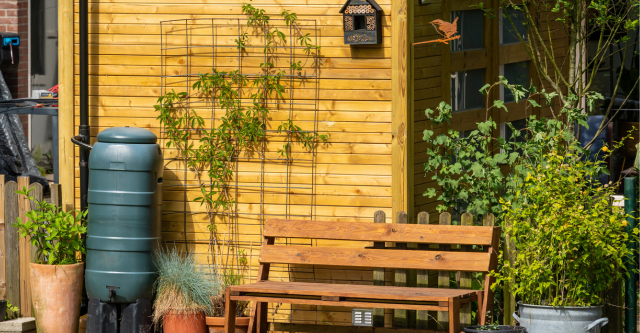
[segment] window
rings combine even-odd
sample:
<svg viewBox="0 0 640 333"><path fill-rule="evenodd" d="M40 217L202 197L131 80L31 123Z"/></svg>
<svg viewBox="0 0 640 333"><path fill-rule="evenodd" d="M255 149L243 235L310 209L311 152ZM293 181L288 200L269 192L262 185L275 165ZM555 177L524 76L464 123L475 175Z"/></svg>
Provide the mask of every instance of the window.
<svg viewBox="0 0 640 333"><path fill-rule="evenodd" d="M455 72L451 74L451 102L453 112L476 109L482 108L484 105L484 96L479 91L485 83L485 69L480 69Z"/></svg>
<svg viewBox="0 0 640 333"><path fill-rule="evenodd" d="M529 88L530 84L529 67L529 61L525 61L523 62L519 62L502 65L500 65L500 75L505 77L511 85L515 85L513 84L521 85L526 88ZM508 88L501 85L500 88L500 98L506 103L515 101L514 97L512 93Z"/></svg>
<svg viewBox="0 0 640 333"><path fill-rule="evenodd" d="M520 7L509 7L505 9L500 9L500 33L499 37L501 45L519 43L518 34L526 41L528 40L527 35L527 30L524 24L524 13Z"/></svg>
<svg viewBox="0 0 640 333"><path fill-rule="evenodd" d="M484 48L484 13L480 10L467 10L463 11L451 11L451 22L457 21L458 32L461 38L456 40L451 40L451 51L454 52L469 50L480 49Z"/></svg>

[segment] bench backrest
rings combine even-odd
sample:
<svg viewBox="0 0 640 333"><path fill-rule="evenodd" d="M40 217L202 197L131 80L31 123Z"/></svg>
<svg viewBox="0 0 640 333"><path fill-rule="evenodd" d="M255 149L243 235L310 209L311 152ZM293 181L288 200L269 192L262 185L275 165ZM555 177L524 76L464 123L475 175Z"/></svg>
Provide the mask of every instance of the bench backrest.
<svg viewBox="0 0 640 333"><path fill-rule="evenodd" d="M500 227L399 224L353 222L331 222L270 219L265 224L264 235L265 239L259 259L261 265L258 280L267 280L268 266L266 271L261 267L272 263L287 264L315 265L425 270L486 272L496 269L500 234ZM475 250L471 252L435 250L424 251L414 250L332 247L314 247L290 245L275 245L275 238L329 239L334 240L409 243L453 245L483 245L482 252ZM470 246L466 246L461 249L470 249Z"/></svg>

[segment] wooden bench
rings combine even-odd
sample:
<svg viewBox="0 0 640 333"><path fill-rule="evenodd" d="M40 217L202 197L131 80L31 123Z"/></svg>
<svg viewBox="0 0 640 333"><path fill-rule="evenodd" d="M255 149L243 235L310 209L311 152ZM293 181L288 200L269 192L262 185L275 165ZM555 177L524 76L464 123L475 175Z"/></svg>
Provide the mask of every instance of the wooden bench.
<svg viewBox="0 0 640 333"><path fill-rule="evenodd" d="M449 333L460 333L460 307L469 306L472 301L478 301L479 323L484 324L487 311L492 311L493 293L490 288L494 278L484 274L484 291L437 288L418 288L364 285L287 282L268 281L270 264L310 265L447 271L487 272L496 269L501 227L364 223L282 220L268 220L264 228L264 240L259 259L260 264L256 283L226 287L225 333L235 333L235 309L237 301L254 301L250 321L249 332L267 332L267 303L277 303L414 310L449 311ZM275 238L296 238L375 242L383 242L461 245L481 245L484 250L471 252L432 250L413 250L331 247L317 247L290 245L275 245ZM470 249L472 246L462 246L461 249Z"/></svg>

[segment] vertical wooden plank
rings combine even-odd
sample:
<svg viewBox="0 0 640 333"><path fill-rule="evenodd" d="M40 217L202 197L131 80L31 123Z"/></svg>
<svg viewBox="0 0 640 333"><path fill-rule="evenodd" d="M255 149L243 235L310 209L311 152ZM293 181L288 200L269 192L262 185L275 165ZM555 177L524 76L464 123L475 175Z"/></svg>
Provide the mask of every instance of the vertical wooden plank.
<svg viewBox="0 0 640 333"><path fill-rule="evenodd" d="M19 237L19 253L20 287L20 295L21 301L20 314L24 317L31 317L31 307L30 278L29 280L30 273L29 264L31 256L30 254L29 237ZM24 222L27 221L26 212L30 210L30 206L28 198L23 195L18 195L18 206L20 219ZM18 177L18 188L21 192L25 188L29 188L29 177Z"/></svg>
<svg viewBox="0 0 640 333"><path fill-rule="evenodd" d="M374 268L373 273L373 284L377 286L385 286L385 268ZM377 309L373 308L373 327L384 327L384 309ZM379 210L374 213L374 223L385 223L386 216L385 211ZM386 243L382 242L374 242L373 247L376 249L384 249Z"/></svg>
<svg viewBox="0 0 640 333"><path fill-rule="evenodd" d="M466 327L471 325L471 308L470 303L466 303L460 310L460 323L462 328ZM472 289L472 272L460 272L460 282L458 286L459 289ZM469 213L463 213L461 219L461 226L473 226L473 216ZM462 251L469 252L472 250L472 246L467 245L462 247Z"/></svg>
<svg viewBox="0 0 640 333"><path fill-rule="evenodd" d="M503 321L505 325L512 325L515 321L512 316L512 313L515 312L516 307L515 296L511 291L510 286L507 282L504 286L503 297L503 302L504 312ZM505 240L503 254L504 252L505 260L508 261L511 265L515 264L515 257L514 244L508 235L505 235ZM505 226L509 226L509 220L507 219L503 222L505 222Z"/></svg>
<svg viewBox="0 0 640 333"><path fill-rule="evenodd" d="M29 205L29 211L37 209L37 201L43 200L43 188L41 184L37 183L32 183L31 188L33 189L31 193L34 198L34 200L28 203ZM29 258L30 262L37 262L36 254L38 249L32 244L28 244L30 251L30 256Z"/></svg>
<svg viewBox="0 0 640 333"><path fill-rule="evenodd" d="M63 207L62 204L62 188L60 184L52 184L50 185L51 197L51 203L59 207Z"/></svg>
<svg viewBox="0 0 640 333"><path fill-rule="evenodd" d="M6 250L5 245L5 221L4 217L5 213L4 187L5 183L5 175L0 173L0 194L2 197L0 200L0 299L5 299L6 293L6 282L5 259Z"/></svg>
<svg viewBox="0 0 640 333"><path fill-rule="evenodd" d="M437 329L443 330L447 330L449 327L449 313L442 311L437 311ZM438 288L450 288L450 271L438 271ZM440 214L439 221L439 225L451 225L451 213L445 212ZM440 245L440 250L445 251L451 250L449 245Z"/></svg>
<svg viewBox="0 0 640 333"><path fill-rule="evenodd" d="M400 328L406 328L408 323L407 318L407 310L401 310L395 309L394 312L393 323L393 327ZM399 287L407 287L407 269L396 269L394 276L394 286ZM396 223L401 224L407 224L407 213L402 211L397 213ZM403 250L407 249L407 243L396 243L396 249Z"/></svg>
<svg viewBox="0 0 640 333"><path fill-rule="evenodd" d="M75 183L74 162L75 153L74 146L70 139L74 134L74 20L74 0L58 0L58 71L59 75L58 86L58 103L59 105L58 128L59 183L61 184L62 198L64 201L62 206L65 211L73 210L74 204L74 185Z"/></svg>
<svg viewBox="0 0 640 333"><path fill-rule="evenodd" d="M14 225L19 215L18 197L15 193L18 187L16 182L11 181L4 184L4 199L5 209L4 213L5 231L5 244L6 252L5 256L6 280L6 292L7 300L19 308L21 308L20 295L20 271L19 248L19 238L18 229Z"/></svg>
<svg viewBox="0 0 640 333"><path fill-rule="evenodd" d="M482 309L479 308L479 313L483 313L483 310L491 311L486 318L478 318L478 322L481 324L488 323L493 323L493 319L495 316L492 310L493 310L494 295L493 291L485 289L484 296L484 301L485 303L482 307ZM483 226L495 226L495 219L494 215L489 213L484 215L483 220ZM500 235L496 235L497 239L493 240L494 244L492 246L493 250L498 252L500 240ZM485 286L495 280L494 278L490 278L486 274L484 278L485 282ZM498 262L489 264L495 266L496 266ZM507 315L511 318L511 312ZM513 305L515 307L515 299ZM490 270L492 269L490 266Z"/></svg>
<svg viewBox="0 0 640 333"><path fill-rule="evenodd" d="M435 315L426 311L417 311L416 328L421 329L429 329L429 317ZM425 270L417 270L417 287L425 288L429 287L429 271ZM419 212L417 219L417 224L429 224L429 214L426 212ZM418 244L418 250L424 251L429 249L429 244Z"/></svg>
<svg viewBox="0 0 640 333"><path fill-rule="evenodd" d="M411 61L410 52L411 37L414 33L410 22L414 14L409 12L412 0L393 0L391 4L391 22L392 40L391 44L392 94L392 200L392 211L394 215L401 211L407 212L408 208L408 175L409 171L408 162L408 140L410 96L410 82L411 74L409 70Z"/></svg>

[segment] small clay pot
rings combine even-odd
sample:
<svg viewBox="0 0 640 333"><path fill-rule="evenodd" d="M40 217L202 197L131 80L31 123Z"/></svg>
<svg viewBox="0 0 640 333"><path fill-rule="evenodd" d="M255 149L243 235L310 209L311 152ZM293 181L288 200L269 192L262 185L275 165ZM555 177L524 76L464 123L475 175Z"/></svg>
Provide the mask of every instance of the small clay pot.
<svg viewBox="0 0 640 333"><path fill-rule="evenodd" d="M82 263L67 265L50 265L30 263L30 277L32 306L37 327L39 333L66 333L78 331L81 296L84 277L84 264Z"/></svg>
<svg viewBox="0 0 640 333"><path fill-rule="evenodd" d="M187 332L192 333L207 333L206 316L204 313L194 314L185 314L173 312L164 314L162 317L163 321L163 333L183 333Z"/></svg>
<svg viewBox="0 0 640 333"><path fill-rule="evenodd" d="M224 317L206 317L206 323L208 327L209 333L224 333ZM249 317L237 317L235 323L236 328L234 333L247 333L250 319Z"/></svg>

